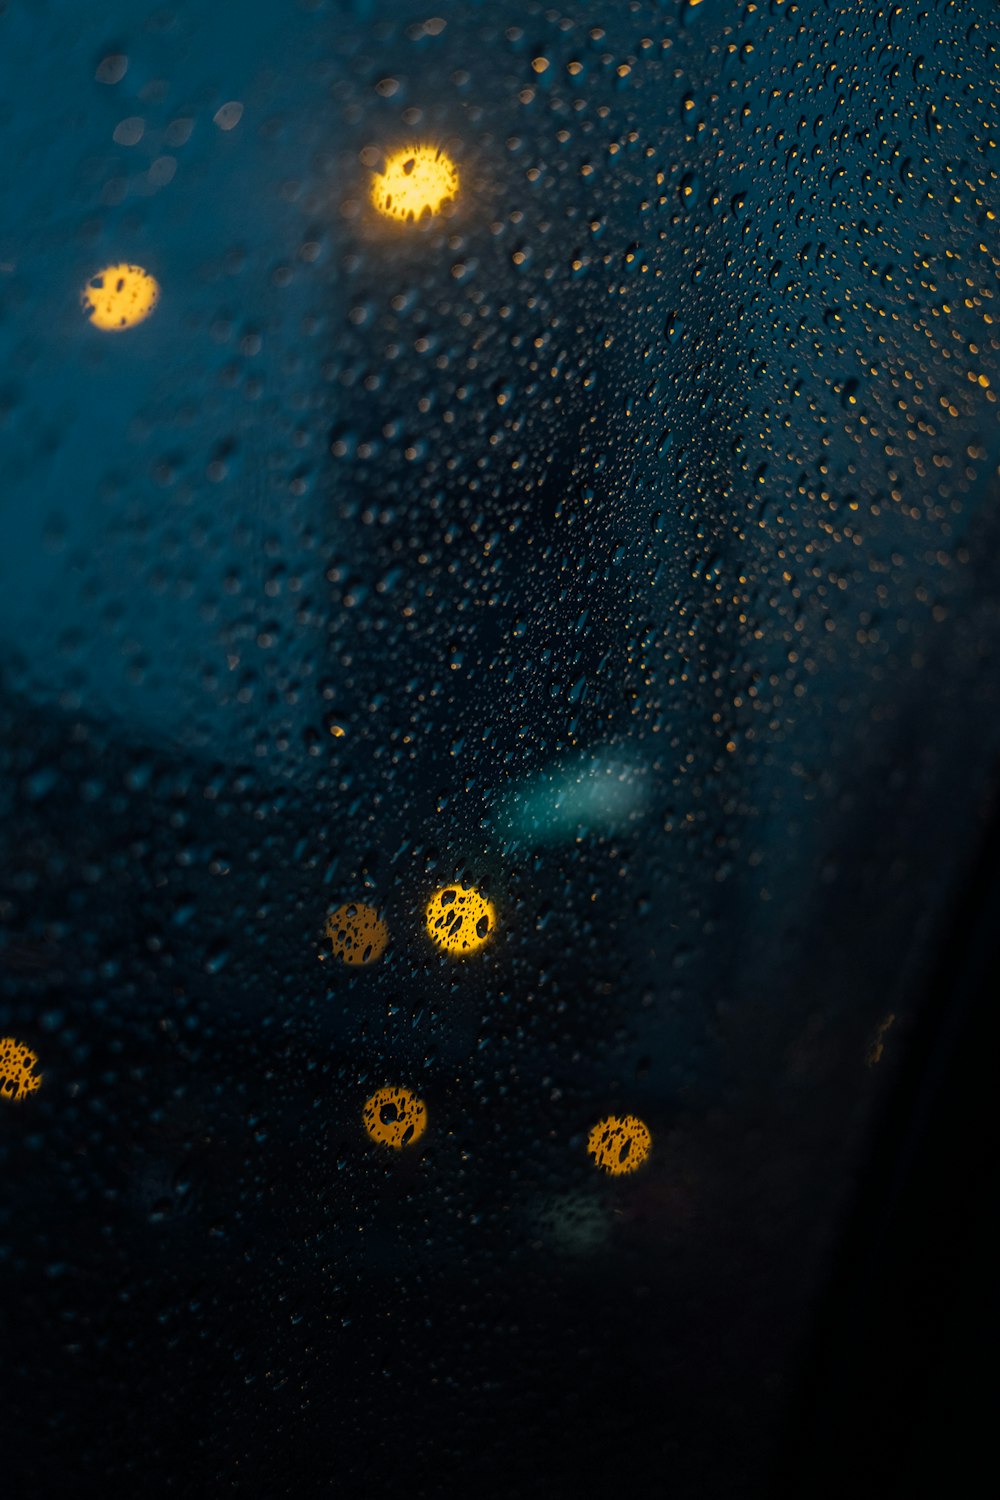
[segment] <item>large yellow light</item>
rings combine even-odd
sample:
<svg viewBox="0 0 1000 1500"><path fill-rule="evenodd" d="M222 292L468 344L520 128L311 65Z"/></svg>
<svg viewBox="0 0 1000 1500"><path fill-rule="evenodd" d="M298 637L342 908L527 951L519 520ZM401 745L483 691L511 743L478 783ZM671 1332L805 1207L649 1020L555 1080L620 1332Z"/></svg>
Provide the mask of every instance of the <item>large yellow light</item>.
<svg viewBox="0 0 1000 1500"><path fill-rule="evenodd" d="M435 214L458 192L459 175L454 163L441 149L433 146L409 145L388 158L384 172L374 178L371 191L372 204L381 214L402 222L419 220L424 213Z"/></svg>
<svg viewBox="0 0 1000 1500"><path fill-rule="evenodd" d="M38 1058L28 1047L11 1036L0 1037L0 1097L10 1100L21 1100L41 1086L41 1075L36 1072Z"/></svg>
<svg viewBox="0 0 1000 1500"><path fill-rule="evenodd" d="M427 931L437 946L456 957L463 957L478 951L488 942L496 926L496 915L494 905L476 890L456 884L440 888L431 898L426 909Z"/></svg>
<svg viewBox="0 0 1000 1500"><path fill-rule="evenodd" d="M117 332L130 328L142 322L151 314L159 298L160 288L155 278L139 266L122 263L106 267L90 279L81 295L81 303L92 324L101 330Z"/></svg>
<svg viewBox="0 0 1000 1500"><path fill-rule="evenodd" d="M652 1135L644 1122L637 1117L629 1115L622 1117L610 1115L597 1123L590 1132L586 1148L598 1168L613 1176L624 1175L634 1172L649 1158L652 1146Z"/></svg>
<svg viewBox="0 0 1000 1500"><path fill-rule="evenodd" d="M416 1143L424 1133L427 1123L427 1110L424 1101L406 1087L388 1086L380 1089L367 1100L362 1111L363 1122L367 1133L374 1142L397 1150Z"/></svg>

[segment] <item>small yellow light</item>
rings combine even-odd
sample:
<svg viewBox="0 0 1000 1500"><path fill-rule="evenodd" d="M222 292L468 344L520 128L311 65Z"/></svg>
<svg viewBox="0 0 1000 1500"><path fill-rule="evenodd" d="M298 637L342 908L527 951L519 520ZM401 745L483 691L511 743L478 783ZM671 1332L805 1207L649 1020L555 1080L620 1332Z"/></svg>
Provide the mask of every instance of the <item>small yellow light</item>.
<svg viewBox="0 0 1000 1500"><path fill-rule="evenodd" d="M880 1024L866 1054L866 1062L869 1067L875 1066L882 1058L885 1046L885 1037L895 1020L895 1014L890 1012Z"/></svg>
<svg viewBox="0 0 1000 1500"><path fill-rule="evenodd" d="M587 1148L597 1167L614 1176L625 1175L636 1171L648 1159L653 1141L648 1127L638 1118L630 1115L622 1117L611 1115L598 1122L590 1131Z"/></svg>
<svg viewBox="0 0 1000 1500"><path fill-rule="evenodd" d="M380 1089L367 1100L362 1111L363 1124L371 1140L396 1150L416 1143L424 1133L427 1125L427 1111L424 1101L407 1088L398 1086L388 1086Z"/></svg>
<svg viewBox="0 0 1000 1500"><path fill-rule="evenodd" d="M28 1047L11 1036L0 1037L0 1096L9 1100L20 1100L39 1089L43 1076L35 1072L39 1059Z"/></svg>
<svg viewBox="0 0 1000 1500"><path fill-rule="evenodd" d="M402 222L419 220L424 213L435 214L458 192L459 176L456 166L439 147L414 145L406 147L388 158L384 172L373 179L370 199L379 213Z"/></svg>
<svg viewBox="0 0 1000 1500"><path fill-rule="evenodd" d="M384 952L389 940L389 927L374 907L360 903L345 903L336 909L327 919L326 934L332 944L334 956L347 966L364 966L376 962Z"/></svg>
<svg viewBox="0 0 1000 1500"><path fill-rule="evenodd" d="M90 279L81 295L81 305L94 326L105 331L121 331L139 324L150 315L157 303L161 291L155 278L139 266L122 263L106 267Z"/></svg>
<svg viewBox="0 0 1000 1500"><path fill-rule="evenodd" d="M426 909L427 932L438 947L454 956L467 956L480 950L488 941L496 927L496 915L494 905L474 889L457 884L440 888L431 898Z"/></svg>

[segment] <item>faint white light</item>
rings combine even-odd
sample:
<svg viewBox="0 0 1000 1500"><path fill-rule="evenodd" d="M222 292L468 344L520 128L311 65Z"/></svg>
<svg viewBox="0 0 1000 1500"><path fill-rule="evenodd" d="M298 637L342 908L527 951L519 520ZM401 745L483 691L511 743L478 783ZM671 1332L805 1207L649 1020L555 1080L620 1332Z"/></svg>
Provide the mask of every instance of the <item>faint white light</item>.
<svg viewBox="0 0 1000 1500"><path fill-rule="evenodd" d="M214 116L214 122L221 130L228 131L236 127L240 122L244 108L243 104L238 101L230 101L221 106Z"/></svg>
<svg viewBox="0 0 1000 1500"><path fill-rule="evenodd" d="M590 835L604 836L620 832L644 816L648 806L648 778L645 766L606 749L593 749L567 761L556 763L504 793L496 825L502 841L534 847L573 840Z"/></svg>

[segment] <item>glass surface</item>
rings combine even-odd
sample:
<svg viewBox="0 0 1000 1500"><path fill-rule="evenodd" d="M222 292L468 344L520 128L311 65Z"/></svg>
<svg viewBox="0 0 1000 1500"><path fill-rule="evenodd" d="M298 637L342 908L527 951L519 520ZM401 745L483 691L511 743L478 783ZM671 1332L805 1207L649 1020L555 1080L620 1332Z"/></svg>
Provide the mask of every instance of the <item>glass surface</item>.
<svg viewBox="0 0 1000 1500"><path fill-rule="evenodd" d="M997 11L986 3L874 8L848 3L449 4L436 17L408 0L227 5L49 2L0 6L0 640L0 1136L7 1212L0 1241L17 1380L4 1412L22 1439L9 1473L41 1495L72 1479L117 1493L440 1494L605 1496L642 1482L696 1500L763 1493L874 1119L949 927L953 894L976 854L998 749Z"/></svg>

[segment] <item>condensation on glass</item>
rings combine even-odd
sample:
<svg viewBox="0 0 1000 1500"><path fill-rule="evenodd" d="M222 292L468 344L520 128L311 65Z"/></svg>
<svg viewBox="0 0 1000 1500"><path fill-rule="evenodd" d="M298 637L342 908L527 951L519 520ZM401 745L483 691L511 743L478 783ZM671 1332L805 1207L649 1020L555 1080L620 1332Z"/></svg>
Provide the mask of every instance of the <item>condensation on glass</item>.
<svg viewBox="0 0 1000 1500"><path fill-rule="evenodd" d="M661 1474L676 1495L748 1494L766 1470L876 1102L892 1075L941 940L951 891L974 855L997 748L997 22L987 6L860 8L848 2L459 4L433 16L406 1L98 8L56 1L6 14L0 236L0 714L0 1124L14 1204L2 1245L22 1375L9 1412L27 1438L14 1468L40 1493L70 1472L135 1492L161 1481L206 1494L250 1474L257 1494L434 1486L454 1472L482 1494L535 1495L569 1459L597 1495Z"/></svg>

